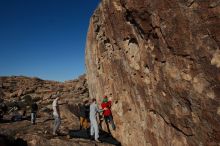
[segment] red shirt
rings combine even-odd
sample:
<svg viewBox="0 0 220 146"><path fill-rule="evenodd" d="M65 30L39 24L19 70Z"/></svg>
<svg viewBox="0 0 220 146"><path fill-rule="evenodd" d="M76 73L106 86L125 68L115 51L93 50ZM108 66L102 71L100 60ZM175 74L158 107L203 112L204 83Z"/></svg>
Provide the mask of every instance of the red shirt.
<svg viewBox="0 0 220 146"><path fill-rule="evenodd" d="M101 106L103 110L103 114L104 116L108 116L111 115L111 109L110 111L111 105L111 101L107 101L109 102L103 102L101 105ZM107 108L105 111L104 108Z"/></svg>

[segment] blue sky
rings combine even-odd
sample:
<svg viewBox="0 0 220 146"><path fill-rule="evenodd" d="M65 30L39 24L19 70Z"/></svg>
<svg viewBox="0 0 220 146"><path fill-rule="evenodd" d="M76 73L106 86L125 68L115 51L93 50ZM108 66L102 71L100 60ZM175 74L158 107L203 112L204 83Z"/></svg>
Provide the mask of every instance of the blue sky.
<svg viewBox="0 0 220 146"><path fill-rule="evenodd" d="M85 48L87 29L88 31L89 20L97 6L100 0L0 0L0 76L22 75L26 76L37 77L44 79L61 81L73 79L84 73L85 73Z"/></svg>

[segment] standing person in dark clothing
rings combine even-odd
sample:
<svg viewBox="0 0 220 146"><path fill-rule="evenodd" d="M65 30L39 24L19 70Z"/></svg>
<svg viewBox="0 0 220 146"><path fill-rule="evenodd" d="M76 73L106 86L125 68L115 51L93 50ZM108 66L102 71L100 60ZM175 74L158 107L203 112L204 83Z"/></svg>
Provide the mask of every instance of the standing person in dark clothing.
<svg viewBox="0 0 220 146"><path fill-rule="evenodd" d="M35 124L36 118L36 114L38 110L38 106L36 102L33 102L31 106L31 123L34 124Z"/></svg>
<svg viewBox="0 0 220 146"><path fill-rule="evenodd" d="M104 96L103 99L101 106L103 110L103 113L104 117L107 127L107 128L110 133L109 124L107 123L110 123L112 127L113 130L117 129L116 128L114 123L112 114L111 109L112 102L108 100L107 96Z"/></svg>
<svg viewBox="0 0 220 146"><path fill-rule="evenodd" d="M4 114L7 112L8 108L6 104L5 105L3 98L0 102L0 119L3 119Z"/></svg>
<svg viewBox="0 0 220 146"><path fill-rule="evenodd" d="M89 106L88 102L89 104L88 99L84 99L83 103L84 104L80 106L80 129L83 129L81 128L85 129L89 128L89 112L90 104Z"/></svg>

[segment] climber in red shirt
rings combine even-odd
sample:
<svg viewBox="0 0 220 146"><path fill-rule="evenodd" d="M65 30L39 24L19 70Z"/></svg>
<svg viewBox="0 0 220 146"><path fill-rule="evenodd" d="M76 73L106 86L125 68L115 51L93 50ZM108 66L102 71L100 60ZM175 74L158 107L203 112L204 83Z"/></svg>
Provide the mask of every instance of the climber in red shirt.
<svg viewBox="0 0 220 146"><path fill-rule="evenodd" d="M112 129L115 130L116 128L114 123L112 114L111 109L112 102L110 100L109 102L107 96L104 96L103 99L101 106L103 110L103 113L106 124L109 132L110 132L109 128L109 124L108 124L109 122L112 126Z"/></svg>

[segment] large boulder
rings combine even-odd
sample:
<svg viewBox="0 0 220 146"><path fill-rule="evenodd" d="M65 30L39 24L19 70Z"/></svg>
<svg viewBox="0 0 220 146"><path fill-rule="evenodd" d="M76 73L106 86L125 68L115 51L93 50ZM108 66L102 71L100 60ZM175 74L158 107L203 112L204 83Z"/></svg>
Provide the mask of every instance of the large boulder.
<svg viewBox="0 0 220 146"><path fill-rule="evenodd" d="M160 146L163 145L177 146L186 145L220 145L220 52L219 48L220 42L220 9L218 0L208 0L204 1L196 0L118 0L102 0L102 1L91 18L87 37L86 52L86 62L88 85L90 96L98 99L105 95L112 97L114 103L112 107L114 117L117 128L113 134L120 139L123 145L131 146L136 145Z"/></svg>

